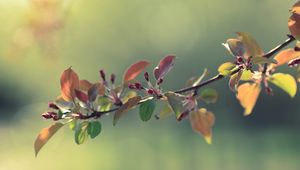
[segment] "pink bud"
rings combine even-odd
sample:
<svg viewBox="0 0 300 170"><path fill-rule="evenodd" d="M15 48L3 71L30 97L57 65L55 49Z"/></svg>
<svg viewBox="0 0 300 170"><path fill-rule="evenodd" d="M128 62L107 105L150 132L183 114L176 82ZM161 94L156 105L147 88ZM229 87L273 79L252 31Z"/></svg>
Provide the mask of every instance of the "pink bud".
<svg viewBox="0 0 300 170"><path fill-rule="evenodd" d="M135 88L139 90L143 88L141 84L139 83L135 83L134 86L135 84Z"/></svg>
<svg viewBox="0 0 300 170"><path fill-rule="evenodd" d="M148 72L145 72L144 75L145 80L148 81L149 81L149 76Z"/></svg>
<svg viewBox="0 0 300 170"><path fill-rule="evenodd" d="M147 92L148 94L153 95L154 94L154 90L152 89L148 89Z"/></svg>
<svg viewBox="0 0 300 170"><path fill-rule="evenodd" d="M104 70L100 70L100 75L103 81L106 81L106 79L105 76L106 78Z"/></svg>
<svg viewBox="0 0 300 170"><path fill-rule="evenodd" d="M163 83L163 79L161 78L157 81L157 85L159 85Z"/></svg>
<svg viewBox="0 0 300 170"><path fill-rule="evenodd" d="M53 109L58 110L59 109L57 105L51 102L49 104L48 102L48 107Z"/></svg>
<svg viewBox="0 0 300 170"><path fill-rule="evenodd" d="M111 74L110 80L113 85L115 82L115 78L116 78L115 74Z"/></svg>

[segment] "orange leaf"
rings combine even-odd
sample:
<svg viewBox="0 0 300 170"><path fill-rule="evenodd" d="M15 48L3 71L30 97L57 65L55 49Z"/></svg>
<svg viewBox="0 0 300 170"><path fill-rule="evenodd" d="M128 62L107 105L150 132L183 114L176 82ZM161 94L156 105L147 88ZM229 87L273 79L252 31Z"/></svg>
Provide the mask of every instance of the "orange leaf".
<svg viewBox="0 0 300 170"><path fill-rule="evenodd" d="M154 69L153 72L156 79L157 80L161 79L172 69L174 64L175 56L170 55L165 57L164 57Z"/></svg>
<svg viewBox="0 0 300 170"><path fill-rule="evenodd" d="M150 63L147 61L139 61L135 63L130 66L126 71L123 78L123 83L125 83L136 78Z"/></svg>
<svg viewBox="0 0 300 170"><path fill-rule="evenodd" d="M192 128L194 131L203 135L205 139L208 144L211 144L212 140L212 131L211 129L214 124L215 120L214 114L212 112L208 111L204 108L201 108L200 110L194 111L189 114L189 117Z"/></svg>
<svg viewBox="0 0 300 170"><path fill-rule="evenodd" d="M80 80L79 85L79 89L84 91L88 91L88 89L90 89L93 84L90 82L86 80Z"/></svg>
<svg viewBox="0 0 300 170"><path fill-rule="evenodd" d="M250 115L255 105L259 95L261 89L260 84L254 83L245 83L241 85L238 88L237 98L242 106L245 109L244 114L245 116Z"/></svg>
<svg viewBox="0 0 300 170"><path fill-rule="evenodd" d="M79 80L78 76L70 67L62 73L60 80L61 86L61 95L65 101L72 101L76 95L75 94L75 89L78 89L79 87Z"/></svg>
<svg viewBox="0 0 300 170"><path fill-rule="evenodd" d="M296 51L292 48L288 48L290 49L286 49L277 54L274 58L277 62L277 64L271 64L271 67L276 67L287 63L293 59L298 58L296 57L300 57L300 51Z"/></svg>
<svg viewBox="0 0 300 170"><path fill-rule="evenodd" d="M288 27L292 35L298 40L300 40L300 15L296 13L293 13L290 17L288 21Z"/></svg>
<svg viewBox="0 0 300 170"><path fill-rule="evenodd" d="M40 132L35 141L34 146L35 152L35 156L37 156L37 155L40 150L48 141L64 124L60 123L59 123L58 122L46 128L43 128Z"/></svg>

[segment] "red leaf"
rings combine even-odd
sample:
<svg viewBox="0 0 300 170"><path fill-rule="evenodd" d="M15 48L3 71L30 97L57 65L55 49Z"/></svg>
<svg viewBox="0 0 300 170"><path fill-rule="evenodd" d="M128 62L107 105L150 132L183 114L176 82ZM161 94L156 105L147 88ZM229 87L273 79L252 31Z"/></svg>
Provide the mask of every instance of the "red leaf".
<svg viewBox="0 0 300 170"><path fill-rule="evenodd" d="M87 103L88 99L88 96L86 94L79 90L75 89L75 93L77 98L81 101L85 103Z"/></svg>
<svg viewBox="0 0 300 170"><path fill-rule="evenodd" d="M61 95L65 101L72 101L76 95L75 94L75 89L78 89L79 87L79 80L78 76L70 67L62 73L60 80L61 86Z"/></svg>
<svg viewBox="0 0 300 170"><path fill-rule="evenodd" d="M154 75L156 79L157 80L162 79L172 68L174 64L175 56L170 56L172 55L168 56L167 56L160 61L158 65L153 71Z"/></svg>
<svg viewBox="0 0 300 170"><path fill-rule="evenodd" d="M87 89L90 89L93 84L90 82L86 80L80 80L79 84L80 88L80 90L87 91L89 90Z"/></svg>
<svg viewBox="0 0 300 170"><path fill-rule="evenodd" d="M130 66L126 71L123 78L123 83L125 83L136 78L150 63L147 61L139 61L135 63Z"/></svg>

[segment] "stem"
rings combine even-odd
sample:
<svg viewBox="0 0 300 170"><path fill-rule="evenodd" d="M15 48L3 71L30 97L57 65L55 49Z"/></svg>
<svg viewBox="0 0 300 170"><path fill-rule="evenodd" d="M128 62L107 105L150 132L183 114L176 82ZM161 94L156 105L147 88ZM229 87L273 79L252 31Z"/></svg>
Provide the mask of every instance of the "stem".
<svg viewBox="0 0 300 170"><path fill-rule="evenodd" d="M177 93L184 93L190 91L199 91L197 90L204 86L205 86L214 82L222 79L226 77L225 76L220 74L217 74L217 75L203 82L198 85L181 89L180 89L174 92ZM270 50L269 52L262 56L263 57L269 58L271 57L285 47L294 41L295 41L295 38L291 35L287 35L288 37L288 39L283 43ZM99 112L94 112L87 116L83 115L79 118L82 119L98 118L105 114L118 110L121 107L117 107L110 110ZM241 70L239 69L238 69L231 73L231 76ZM264 64L264 69L267 69L268 64ZM140 104L144 102L142 102L137 103ZM197 94L197 93L198 92L194 93Z"/></svg>

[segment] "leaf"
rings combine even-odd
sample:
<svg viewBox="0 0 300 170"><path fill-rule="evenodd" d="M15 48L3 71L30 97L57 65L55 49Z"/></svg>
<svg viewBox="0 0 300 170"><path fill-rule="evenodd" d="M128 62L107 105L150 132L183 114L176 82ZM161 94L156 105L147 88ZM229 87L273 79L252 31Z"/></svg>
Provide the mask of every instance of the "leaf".
<svg viewBox="0 0 300 170"><path fill-rule="evenodd" d="M79 89L83 91L88 91L88 89L90 89L93 84L90 82L86 80L80 80L79 83Z"/></svg>
<svg viewBox="0 0 300 170"><path fill-rule="evenodd" d="M236 66L235 64L230 62L226 62L226 63L221 64L218 69L219 74L223 75L224 76L230 75L231 74L233 70Z"/></svg>
<svg viewBox="0 0 300 170"><path fill-rule="evenodd" d="M245 109L244 114L246 116L250 115L255 105L258 98L259 94L261 90L260 84L254 83L244 83L238 87L237 99L238 99L242 107Z"/></svg>
<svg viewBox="0 0 300 170"><path fill-rule="evenodd" d="M213 113L209 111L208 112L205 108L201 108L200 110L194 111L189 114L189 118L192 129L196 132L202 134L208 144L211 144L212 142L212 129L211 129L214 124L215 120L215 117Z"/></svg>
<svg viewBox="0 0 300 170"><path fill-rule="evenodd" d="M75 106L73 102L69 102L64 100L60 95L54 102L59 109L64 112L69 112L69 110L72 110Z"/></svg>
<svg viewBox="0 0 300 170"><path fill-rule="evenodd" d="M227 43L223 43L223 46L229 51L231 55L236 56L243 56L245 52L245 48L242 42L240 41L242 40L236 39L229 39L225 42Z"/></svg>
<svg viewBox="0 0 300 170"><path fill-rule="evenodd" d="M156 80L163 79L166 74L173 68L174 64L175 56L172 56L171 55L164 57L161 61L160 59L159 65L154 68L153 73L156 79Z"/></svg>
<svg viewBox="0 0 300 170"><path fill-rule="evenodd" d="M89 123L87 122L89 121L85 121L81 122L79 125L78 123L75 129L75 141L78 145L82 144L86 141L88 137L87 128Z"/></svg>
<svg viewBox="0 0 300 170"><path fill-rule="evenodd" d="M154 99L152 98L151 98L147 100L140 105L139 110L140 119L143 121L147 121L150 120L151 117L153 113L156 106L156 103Z"/></svg>
<svg viewBox="0 0 300 170"><path fill-rule="evenodd" d="M185 98L184 96L173 92L168 92L164 94L166 95L164 96L166 96L170 106L175 114L176 115L176 119L179 119L182 113L186 111L186 110L183 105L183 101Z"/></svg>
<svg viewBox="0 0 300 170"><path fill-rule="evenodd" d="M88 99L88 96L86 94L79 90L75 89L75 94L77 98L81 101L85 103L87 103Z"/></svg>
<svg viewBox="0 0 300 170"><path fill-rule="evenodd" d="M69 127L71 130L75 130L77 122L77 119L72 119L69 123Z"/></svg>
<svg viewBox="0 0 300 170"><path fill-rule="evenodd" d="M290 16L290 17L288 21L288 27L290 31L293 36L294 37L298 40L300 40L300 14L294 13Z"/></svg>
<svg viewBox="0 0 300 170"><path fill-rule="evenodd" d="M117 122L120 118L123 115L139 103L140 100L142 99L141 96L136 96L132 98L131 98L116 111L114 115L113 124L115 126Z"/></svg>
<svg viewBox="0 0 300 170"><path fill-rule="evenodd" d="M279 66L287 63L293 59L294 59L300 56L300 51L296 51L292 48L288 48L290 49L286 49L278 53L274 58L277 62L277 64L272 64L271 67L277 67Z"/></svg>
<svg viewBox="0 0 300 170"><path fill-rule="evenodd" d="M111 106L112 106L112 102L110 101L108 97L100 96L96 101L95 103L97 108L97 112L98 111L102 112L110 110Z"/></svg>
<svg viewBox="0 0 300 170"><path fill-rule="evenodd" d="M229 84L230 89L234 92L237 90L237 87L241 77L243 73L243 70L241 70L237 73L236 73L230 77Z"/></svg>
<svg viewBox="0 0 300 170"><path fill-rule="evenodd" d="M97 96L99 93L99 84L95 84L91 86L88 91L88 100L91 102L95 101L97 97Z"/></svg>
<svg viewBox="0 0 300 170"><path fill-rule="evenodd" d="M239 39L241 40L245 47L246 51L244 56L246 59L251 56L253 57L257 57L265 55L264 54L264 53L260 46L257 42L249 33L243 32L237 32L238 36Z"/></svg>
<svg viewBox="0 0 300 170"><path fill-rule="evenodd" d="M244 70L240 79L240 80L245 81L251 80L253 76L253 73L249 70Z"/></svg>
<svg viewBox="0 0 300 170"><path fill-rule="evenodd" d="M173 114L172 108L171 108L169 104L164 104L164 107L163 105L162 109L159 114L159 118L162 119L167 117Z"/></svg>
<svg viewBox="0 0 300 170"><path fill-rule="evenodd" d="M72 101L75 97L75 89L78 89L79 87L79 80L78 76L71 68L66 69L62 74L60 79L61 87L61 94L62 98L66 101Z"/></svg>
<svg viewBox="0 0 300 170"><path fill-rule="evenodd" d="M101 128L102 130L101 125L102 124L98 121L91 121L93 122L89 122L87 130L87 132L90 136L92 139L93 139L101 133Z"/></svg>
<svg viewBox="0 0 300 170"><path fill-rule="evenodd" d="M300 1L298 1L298 2L294 4L292 8L291 7L290 12L299 14L300 16Z"/></svg>
<svg viewBox="0 0 300 170"><path fill-rule="evenodd" d="M203 79L204 77L208 75L208 73L207 69L204 69L203 74L202 72L201 76L197 77L193 77L188 80L186 84L188 85L186 86L195 86L199 84Z"/></svg>
<svg viewBox="0 0 300 170"><path fill-rule="evenodd" d="M150 63L147 61L139 61L135 63L130 66L126 71L123 77L123 83L125 83L136 78Z"/></svg>
<svg viewBox="0 0 300 170"><path fill-rule="evenodd" d="M214 103L216 102L218 98L218 94L216 90L211 88L207 88L207 89L202 90L199 96L200 96L200 100L201 98L205 103L209 104L210 103Z"/></svg>
<svg viewBox="0 0 300 170"><path fill-rule="evenodd" d="M297 85L296 81L293 76L292 76L288 74L280 73L275 73L277 74L273 74L268 80L272 83L280 88L289 94L292 98L296 95L297 89Z"/></svg>
<svg viewBox="0 0 300 170"><path fill-rule="evenodd" d="M271 58L261 57L253 57L251 60L252 63L255 64L266 64L264 63L271 64L271 63L276 64L277 62L277 61Z"/></svg>
<svg viewBox="0 0 300 170"><path fill-rule="evenodd" d="M122 98L122 102L125 103L131 98L137 96L137 93L134 91L128 91L126 95Z"/></svg>
<svg viewBox="0 0 300 170"><path fill-rule="evenodd" d="M36 157L42 147L46 144L53 135L61 128L64 124L58 122L46 128L43 128L40 132L35 141L34 146L35 151L35 155Z"/></svg>

